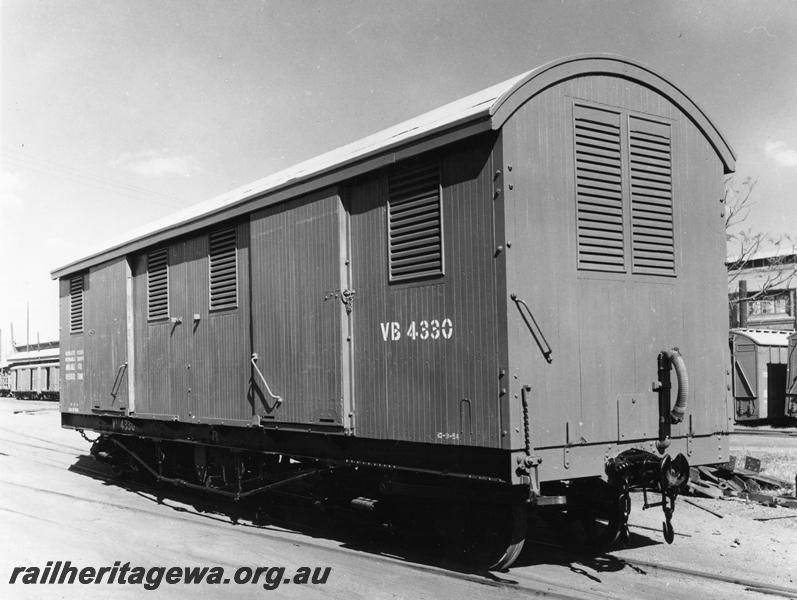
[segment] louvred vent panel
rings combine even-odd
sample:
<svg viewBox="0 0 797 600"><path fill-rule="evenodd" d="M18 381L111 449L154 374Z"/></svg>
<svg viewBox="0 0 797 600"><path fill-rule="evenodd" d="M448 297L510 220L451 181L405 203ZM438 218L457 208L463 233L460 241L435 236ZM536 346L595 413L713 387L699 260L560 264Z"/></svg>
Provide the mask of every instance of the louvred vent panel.
<svg viewBox="0 0 797 600"><path fill-rule="evenodd" d="M83 331L84 323L84 274L70 278L70 333L79 333Z"/></svg>
<svg viewBox="0 0 797 600"><path fill-rule="evenodd" d="M582 269L621 272L625 270L624 225L622 177L622 161L620 113L589 107L574 105L574 113L577 221L578 267Z"/></svg>
<svg viewBox="0 0 797 600"><path fill-rule="evenodd" d="M633 272L663 275L673 275L675 270L673 224L673 197L670 125L636 117L629 117L629 157L630 165L632 256Z"/></svg>
<svg viewBox="0 0 797 600"><path fill-rule="evenodd" d="M210 233L210 310L233 308L237 306L237 264L236 241L236 231L234 227L230 227Z"/></svg>
<svg viewBox="0 0 797 600"><path fill-rule="evenodd" d="M147 258L147 277L148 319L153 320L168 318L169 313L168 296L168 253L166 248L148 253Z"/></svg>
<svg viewBox="0 0 797 600"><path fill-rule="evenodd" d="M440 198L440 185L439 164L434 163L401 170L392 174L389 179L389 260L390 280L395 281L443 274L442 228Z"/></svg>

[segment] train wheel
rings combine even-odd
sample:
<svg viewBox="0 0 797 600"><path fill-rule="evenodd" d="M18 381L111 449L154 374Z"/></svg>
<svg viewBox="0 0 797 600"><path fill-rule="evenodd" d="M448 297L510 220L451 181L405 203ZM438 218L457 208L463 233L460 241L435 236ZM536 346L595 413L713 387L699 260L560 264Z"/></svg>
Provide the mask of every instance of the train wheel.
<svg viewBox="0 0 797 600"><path fill-rule="evenodd" d="M617 541L619 537L621 529L621 520L619 515L601 515L592 511L587 511L579 516L580 524L584 534L584 539L586 547L595 551L604 551L610 549Z"/></svg>
<svg viewBox="0 0 797 600"><path fill-rule="evenodd" d="M523 548L527 531L527 510L524 504L519 502L511 504L464 504L452 510L449 519L453 519L448 545L453 555L474 568L493 570L504 570L515 562Z"/></svg>
<svg viewBox="0 0 797 600"><path fill-rule="evenodd" d="M592 552L604 552L617 542L625 521L625 506L619 493L610 487L600 484L591 489L583 489L568 498L568 509L559 530L561 536L567 545Z"/></svg>

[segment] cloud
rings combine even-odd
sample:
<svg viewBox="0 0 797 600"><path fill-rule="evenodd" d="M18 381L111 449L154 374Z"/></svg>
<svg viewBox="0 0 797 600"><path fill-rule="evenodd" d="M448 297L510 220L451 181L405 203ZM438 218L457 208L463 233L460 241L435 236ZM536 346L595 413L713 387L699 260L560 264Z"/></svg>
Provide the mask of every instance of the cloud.
<svg viewBox="0 0 797 600"><path fill-rule="evenodd" d="M146 150L135 153L126 153L111 161L111 165L143 176L152 177L166 175L176 175L189 176L198 173L200 169L193 157L184 155L174 155L165 150Z"/></svg>
<svg viewBox="0 0 797 600"><path fill-rule="evenodd" d="M26 202L22 194L26 187L24 181L18 176L10 171L0 170L0 210L20 208L24 206Z"/></svg>
<svg viewBox="0 0 797 600"><path fill-rule="evenodd" d="M787 167L797 166L797 150L792 149L784 141L773 141L767 143L765 146L765 150L768 156L774 159L780 166Z"/></svg>

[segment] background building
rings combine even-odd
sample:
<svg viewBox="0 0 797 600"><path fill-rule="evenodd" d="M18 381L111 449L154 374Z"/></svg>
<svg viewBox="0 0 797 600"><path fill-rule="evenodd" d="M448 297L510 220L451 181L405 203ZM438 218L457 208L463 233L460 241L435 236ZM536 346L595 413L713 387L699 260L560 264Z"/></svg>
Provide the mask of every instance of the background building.
<svg viewBox="0 0 797 600"><path fill-rule="evenodd" d="M765 329L790 330L795 329L795 307L797 303L797 254L760 256L746 260L742 265L737 262L727 264L729 275L729 315L731 328L743 327Z"/></svg>

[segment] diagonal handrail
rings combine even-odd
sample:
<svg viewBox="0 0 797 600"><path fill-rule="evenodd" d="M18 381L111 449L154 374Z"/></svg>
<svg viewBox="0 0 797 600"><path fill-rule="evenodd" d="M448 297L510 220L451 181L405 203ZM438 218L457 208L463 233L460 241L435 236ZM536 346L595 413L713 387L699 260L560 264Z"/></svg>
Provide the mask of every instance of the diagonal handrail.
<svg viewBox="0 0 797 600"><path fill-rule="evenodd" d="M110 394L113 399L116 400L121 383L123 375L127 368L128 364L129 363L125 362L118 368L116 376L114 380Z"/></svg>
<svg viewBox="0 0 797 600"><path fill-rule="evenodd" d="M251 363L262 381L265 387L267 392L271 398L275 400L277 406L283 402L283 398L273 393L264 376L256 364L259 357L257 353L253 353L251 357Z"/></svg>
<svg viewBox="0 0 797 600"><path fill-rule="evenodd" d="M542 354L545 359L549 364L552 363L552 350L528 305L513 292L510 297L516 305L520 314ZM525 314L521 307L525 308Z"/></svg>

